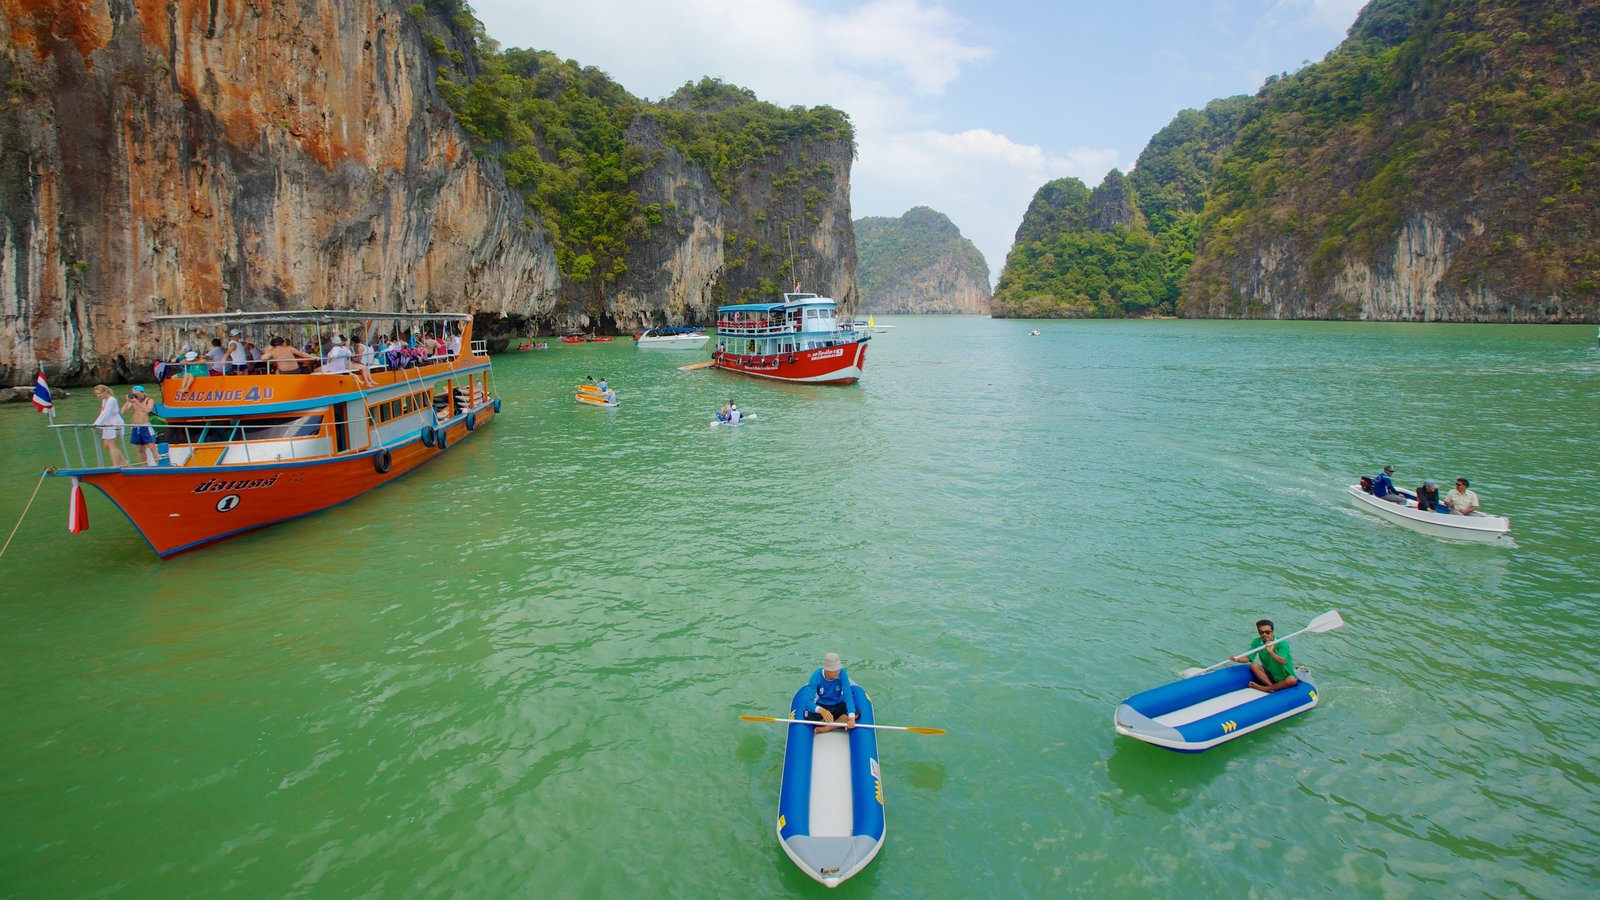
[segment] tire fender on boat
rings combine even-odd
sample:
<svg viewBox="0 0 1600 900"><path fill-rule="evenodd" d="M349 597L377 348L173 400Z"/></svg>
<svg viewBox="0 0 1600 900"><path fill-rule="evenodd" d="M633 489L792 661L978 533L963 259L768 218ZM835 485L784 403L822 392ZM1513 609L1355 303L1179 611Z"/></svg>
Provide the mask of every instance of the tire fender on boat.
<svg viewBox="0 0 1600 900"><path fill-rule="evenodd" d="M493 408L496 414L500 413L501 407L501 399L497 397L493 401Z"/></svg>
<svg viewBox="0 0 1600 900"><path fill-rule="evenodd" d="M435 445L441 451L447 449L449 441L446 428L440 428L436 431L435 438Z"/></svg>
<svg viewBox="0 0 1600 900"><path fill-rule="evenodd" d="M382 448L373 458L373 462L375 470L378 474L385 474L390 471L392 464L392 456L389 450Z"/></svg>
<svg viewBox="0 0 1600 900"><path fill-rule="evenodd" d="M423 445L430 447L434 447L436 440L436 429L431 425L425 425L421 430L421 438Z"/></svg>
<svg viewBox="0 0 1600 900"><path fill-rule="evenodd" d="M476 421L476 413L469 413L466 418L466 427L468 432L472 432L475 431Z"/></svg>

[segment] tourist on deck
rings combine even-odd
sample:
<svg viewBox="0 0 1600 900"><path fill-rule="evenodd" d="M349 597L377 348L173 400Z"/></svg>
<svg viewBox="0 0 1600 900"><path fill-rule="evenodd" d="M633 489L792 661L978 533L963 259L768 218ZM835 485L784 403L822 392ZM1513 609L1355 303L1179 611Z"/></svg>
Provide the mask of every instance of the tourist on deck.
<svg viewBox="0 0 1600 900"><path fill-rule="evenodd" d="M1293 673L1293 663L1289 645L1285 640L1267 648L1268 643L1273 642L1274 626L1269 619L1261 619L1256 624L1258 636L1253 641L1251 647L1243 656L1230 658L1235 662L1250 664L1252 677L1249 687L1264 692L1273 692L1295 686L1299 681Z"/></svg>
<svg viewBox="0 0 1600 900"><path fill-rule="evenodd" d="M343 335L337 335L332 338L332 347L329 349L326 362L317 371L326 374L344 374L348 372L356 374L361 385L365 387L377 387L377 383L371 377L366 366L355 361Z"/></svg>
<svg viewBox="0 0 1600 900"><path fill-rule="evenodd" d="M457 357L460 353L462 342L462 335L458 332L452 331L447 342L447 347L448 353L451 358Z"/></svg>
<svg viewBox="0 0 1600 900"><path fill-rule="evenodd" d="M262 359L271 365L271 370L279 374L299 374L310 369L302 366L302 360L311 363L316 362L316 357L290 346L284 338L275 335L270 341L270 346L262 355Z"/></svg>
<svg viewBox="0 0 1600 900"><path fill-rule="evenodd" d="M220 375L224 373L227 353L220 338L212 338L212 348L206 352L209 374L214 375Z"/></svg>
<svg viewBox="0 0 1600 900"><path fill-rule="evenodd" d="M180 392L188 392L192 386L195 377L209 374L209 364L201 361L198 353L191 349L184 353L183 377L180 386Z"/></svg>
<svg viewBox="0 0 1600 900"><path fill-rule="evenodd" d="M1373 480L1373 494L1380 499L1393 503L1404 504L1405 498L1396 488L1392 480L1394 470L1392 466L1386 465L1383 469Z"/></svg>
<svg viewBox="0 0 1600 900"><path fill-rule="evenodd" d="M230 339L226 347L225 370L226 374L242 374L246 372L249 358L241 340L236 337Z"/></svg>
<svg viewBox="0 0 1600 900"><path fill-rule="evenodd" d="M101 401L100 412L93 424L97 428L112 466L126 467L128 462L121 449L119 440L124 422L120 414L120 408L110 388L102 383L93 387L93 392Z"/></svg>
<svg viewBox="0 0 1600 900"><path fill-rule="evenodd" d="M154 400L148 397L143 386L135 386L122 406L121 410L129 424L130 442L140 453L145 465L154 466L159 465L159 455L156 445L156 436L150 425L150 415L155 406Z"/></svg>
<svg viewBox="0 0 1600 900"><path fill-rule="evenodd" d="M1443 502L1453 513L1463 515L1470 515L1478 511L1480 504L1478 495L1469 489L1469 481L1465 478L1458 478L1455 483L1455 489L1445 495Z"/></svg>

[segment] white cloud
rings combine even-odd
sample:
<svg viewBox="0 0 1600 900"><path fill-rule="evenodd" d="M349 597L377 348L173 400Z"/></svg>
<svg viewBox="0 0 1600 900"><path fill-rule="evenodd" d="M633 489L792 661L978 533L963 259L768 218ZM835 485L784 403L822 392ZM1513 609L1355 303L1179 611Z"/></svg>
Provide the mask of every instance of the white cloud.
<svg viewBox="0 0 1600 900"><path fill-rule="evenodd" d="M971 129L957 133L930 131L888 132L863 141L859 160L853 172L853 213L858 217L870 215L897 216L913 206L929 205L948 216L988 259L992 277L997 277L1022 216L1037 189L1052 179L1075 176L1093 187L1111 168L1124 167L1115 148L1074 148L1056 154L1036 145L1019 144L1004 135L983 129Z"/></svg>

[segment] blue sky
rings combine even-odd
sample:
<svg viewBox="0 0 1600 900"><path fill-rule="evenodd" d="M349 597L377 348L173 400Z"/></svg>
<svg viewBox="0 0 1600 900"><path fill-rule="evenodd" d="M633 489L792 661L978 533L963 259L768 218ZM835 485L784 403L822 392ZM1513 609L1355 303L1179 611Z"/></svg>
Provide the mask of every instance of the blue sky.
<svg viewBox="0 0 1600 900"><path fill-rule="evenodd" d="M1075 176L1095 186L1112 167L1129 171L1151 136L1182 110L1233 94L1254 93L1269 74L1293 71L1337 47L1363 4L1362 0L1128 0L1120 2L1024 2L1020 0L554 0L470 0L490 36L503 46L542 49L602 69L636 96L657 100L706 75L748 88L778 105L830 105L849 113L856 127L859 156L851 174L853 216L897 216L921 204L944 212L984 254L995 279L1033 192L1051 178Z"/></svg>

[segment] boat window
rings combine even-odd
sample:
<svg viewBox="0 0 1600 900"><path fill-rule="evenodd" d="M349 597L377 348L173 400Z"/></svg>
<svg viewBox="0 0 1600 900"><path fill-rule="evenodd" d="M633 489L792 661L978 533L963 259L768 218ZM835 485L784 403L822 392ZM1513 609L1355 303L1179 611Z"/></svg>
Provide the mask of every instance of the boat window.
<svg viewBox="0 0 1600 900"><path fill-rule="evenodd" d="M319 413L299 416L255 418L251 419L193 420L169 424L166 429L168 444L191 444L214 443L245 440L277 440L299 437L313 437L320 433L323 416Z"/></svg>

